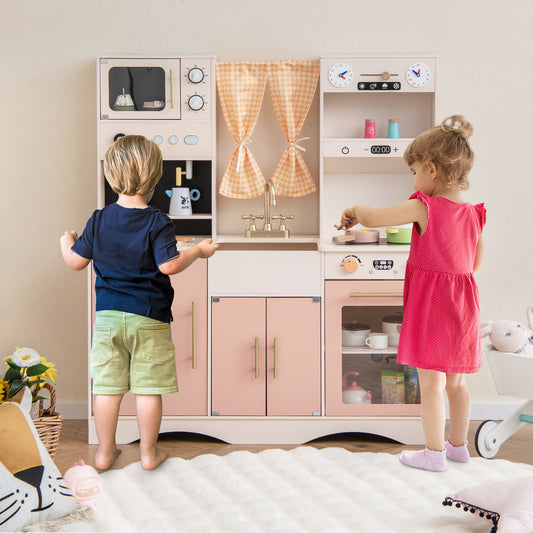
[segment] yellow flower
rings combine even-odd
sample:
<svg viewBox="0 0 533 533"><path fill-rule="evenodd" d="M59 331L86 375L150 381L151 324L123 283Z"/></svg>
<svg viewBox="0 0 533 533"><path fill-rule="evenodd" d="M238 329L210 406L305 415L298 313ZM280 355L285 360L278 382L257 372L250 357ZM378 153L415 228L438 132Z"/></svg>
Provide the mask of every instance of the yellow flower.
<svg viewBox="0 0 533 533"><path fill-rule="evenodd" d="M41 373L41 377L48 378L53 382L57 382L58 379L57 372L56 368L54 363L46 361L46 358L41 356L40 359L40 363L45 365L49 368L42 374Z"/></svg>
<svg viewBox="0 0 533 533"><path fill-rule="evenodd" d="M9 386L8 382L0 378L0 402L4 402L7 397L7 395L9 391Z"/></svg>

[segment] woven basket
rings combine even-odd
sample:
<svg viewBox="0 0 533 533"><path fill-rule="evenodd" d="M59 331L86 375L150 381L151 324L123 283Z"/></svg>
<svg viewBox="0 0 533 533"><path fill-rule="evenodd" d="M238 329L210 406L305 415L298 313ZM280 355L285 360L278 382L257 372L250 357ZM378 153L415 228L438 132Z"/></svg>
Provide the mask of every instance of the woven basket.
<svg viewBox="0 0 533 533"><path fill-rule="evenodd" d="M53 461L58 446L61 429L64 417L55 411L56 401L56 392L52 385L45 383L44 388L48 389L50 396L50 406L46 409L43 408L42 399L39 403L39 417L32 420L37 430L39 436Z"/></svg>

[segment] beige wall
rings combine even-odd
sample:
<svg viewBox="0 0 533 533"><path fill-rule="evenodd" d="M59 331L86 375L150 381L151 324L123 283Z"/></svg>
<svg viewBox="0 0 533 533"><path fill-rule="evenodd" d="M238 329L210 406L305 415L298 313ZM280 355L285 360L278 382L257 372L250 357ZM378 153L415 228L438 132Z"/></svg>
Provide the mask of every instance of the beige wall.
<svg viewBox="0 0 533 533"><path fill-rule="evenodd" d="M0 240L3 257L0 266L0 356L8 356L17 345L34 347L58 366L61 380L57 388L61 404L82 404L86 399L87 282L85 274L69 271L62 262L57 239L66 228L81 231L96 202L95 177L96 76L95 59L98 54L214 54L221 60L318 59L321 54L433 54L439 55L437 120L451 113L463 113L476 127L472 142L477 156L467 200L487 202L486 261L478 276L483 318L511 318L524 322L526 305L533 302L532 251L529 230L532 184L530 165L533 117L530 93L533 86L533 48L528 37L533 9L529 0L514 0L508 3L490 0L401 1L319 0L160 0L156 3L137 0L3 0L0 13L0 138L2 169L2 206L0 210ZM498 402L488 367L470 379L474 402ZM316 146L318 135L316 111L306 128ZM316 148L304 155L316 170Z"/></svg>

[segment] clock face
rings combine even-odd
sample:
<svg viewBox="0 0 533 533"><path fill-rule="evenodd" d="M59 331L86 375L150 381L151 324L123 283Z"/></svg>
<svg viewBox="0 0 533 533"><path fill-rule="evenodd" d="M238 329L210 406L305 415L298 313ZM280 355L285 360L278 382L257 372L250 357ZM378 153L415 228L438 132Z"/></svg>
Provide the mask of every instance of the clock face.
<svg viewBox="0 0 533 533"><path fill-rule="evenodd" d="M428 84L431 78L431 72L429 68L426 64L422 63L414 63L407 68L406 75L407 82L414 87L423 87Z"/></svg>
<svg viewBox="0 0 533 533"><path fill-rule="evenodd" d="M337 63L330 68L328 76L330 82L333 86L341 88L347 86L352 80L353 76L353 72L350 66L343 63Z"/></svg>

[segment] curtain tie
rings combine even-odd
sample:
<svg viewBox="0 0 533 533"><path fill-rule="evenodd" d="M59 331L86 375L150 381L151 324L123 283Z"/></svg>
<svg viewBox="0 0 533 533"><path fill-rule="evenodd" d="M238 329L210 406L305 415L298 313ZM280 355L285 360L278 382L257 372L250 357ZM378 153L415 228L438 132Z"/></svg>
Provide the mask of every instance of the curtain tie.
<svg viewBox="0 0 533 533"><path fill-rule="evenodd" d="M240 168L242 156L243 147L247 144L251 142L251 139L249 139L239 143L237 164L236 168L236 172L238 173Z"/></svg>
<svg viewBox="0 0 533 533"><path fill-rule="evenodd" d="M297 148L302 151L306 151L306 149L299 145L297 143L304 140L310 139L310 137L305 137L301 138L296 140L297 141L291 142L288 144L293 145Z"/></svg>

